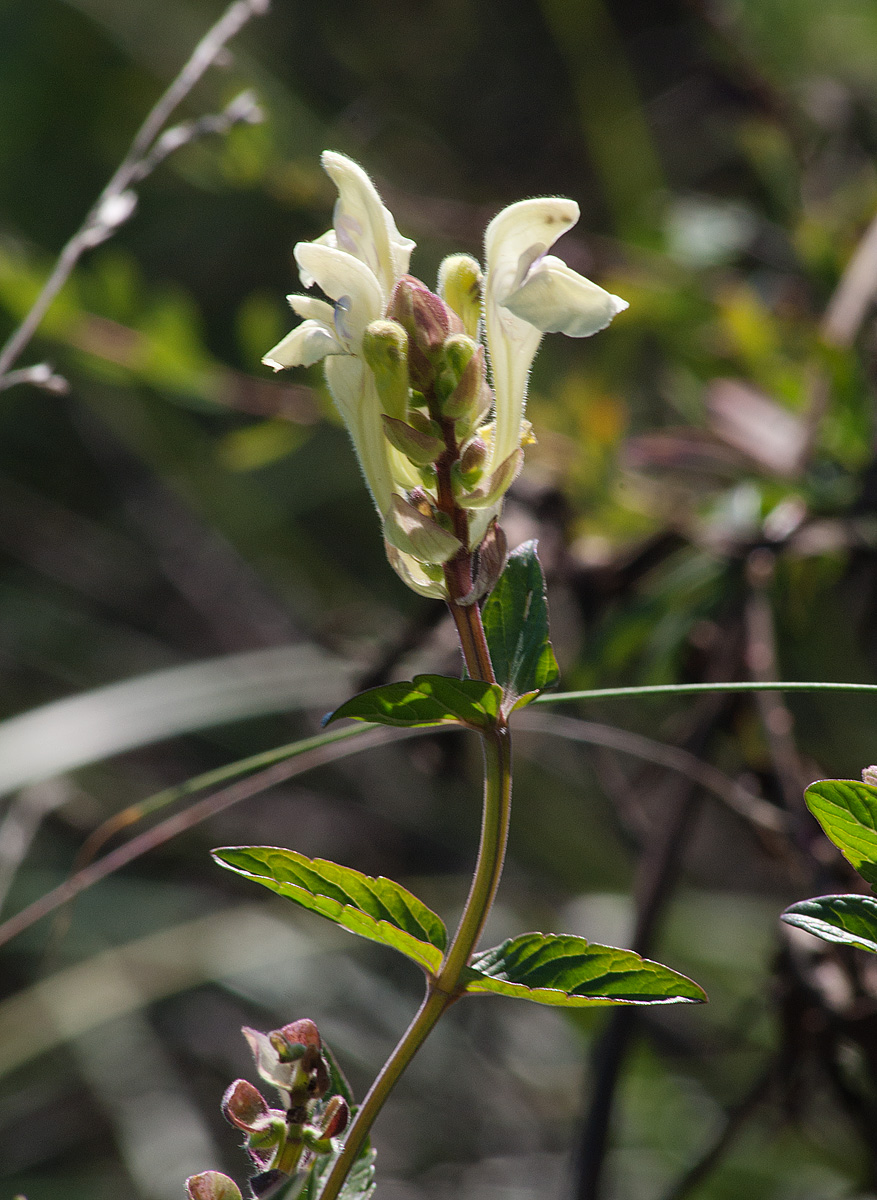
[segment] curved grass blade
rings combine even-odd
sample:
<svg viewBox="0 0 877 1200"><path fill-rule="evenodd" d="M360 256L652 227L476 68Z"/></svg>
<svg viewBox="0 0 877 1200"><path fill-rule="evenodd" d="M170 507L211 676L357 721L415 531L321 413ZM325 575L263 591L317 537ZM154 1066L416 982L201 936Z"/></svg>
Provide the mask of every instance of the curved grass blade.
<svg viewBox="0 0 877 1200"><path fill-rule="evenodd" d="M498 685L471 679L458 679L436 675L417 675L413 681L392 683L367 690L345 702L324 720L324 725L345 717L380 724L409 727L456 723L477 730L489 729L495 724L502 699L502 690Z"/></svg>
<svg viewBox="0 0 877 1200"><path fill-rule="evenodd" d="M706 995L696 983L669 968L642 958L632 951L593 944L578 936L526 933L474 956L465 976L467 993L495 993L555 1006L580 1007L626 1004L646 1004L706 1001Z"/></svg>
<svg viewBox="0 0 877 1200"><path fill-rule="evenodd" d="M826 941L838 944L856 947L877 954L877 899L862 895L852 894L818 897L800 902L791 906L781 914L781 919L788 924L802 929Z"/></svg>
<svg viewBox="0 0 877 1200"><path fill-rule="evenodd" d="M829 838L842 852L847 859L869 884L877 887L877 787L856 780L822 780L812 784L804 791L807 804Z"/></svg>
<svg viewBox="0 0 877 1200"><path fill-rule="evenodd" d="M221 865L266 887L305 908L324 916L352 932L399 951L433 974L440 967L447 940L446 928L440 918L411 893L394 881L381 877L375 878L325 860L312 859L288 849L272 847L225 847L212 851L214 859Z"/></svg>

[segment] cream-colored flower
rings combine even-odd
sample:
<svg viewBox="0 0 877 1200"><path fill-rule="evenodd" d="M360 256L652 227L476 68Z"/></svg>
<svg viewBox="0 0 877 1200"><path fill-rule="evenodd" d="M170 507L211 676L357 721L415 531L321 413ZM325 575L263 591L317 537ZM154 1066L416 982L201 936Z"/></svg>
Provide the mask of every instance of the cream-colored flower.
<svg viewBox="0 0 877 1200"><path fill-rule="evenodd" d="M490 461L498 466L521 444L521 432L529 373L543 334L559 331L573 337L587 337L606 327L628 304L570 269L560 259L547 253L556 240L579 220L579 207L574 201L561 198L542 198L520 201L502 210L488 225L485 236L486 279L484 301L484 323L495 401L495 422Z"/></svg>
<svg viewBox="0 0 877 1200"><path fill-rule="evenodd" d="M605 327L627 304L573 271L547 250L579 219L575 202L558 198L526 200L507 207L490 222L485 237L486 275L475 260L459 254L444 261L439 276L440 299L406 274L413 243L399 234L394 221L364 170L342 155L326 151L321 162L339 190L332 229L314 242L297 244L294 253L304 287L318 285L331 302L302 294L288 297L302 322L262 359L276 370L325 361L326 380L352 440L383 524L389 561L409 586L427 596L445 596L442 564L465 547L450 531L447 506L440 512L430 464L440 457L443 436L458 463L455 487L456 529L468 527L467 550L476 550L500 510L503 496L520 468L523 445L530 440L524 414L528 376L542 335L551 331L583 338ZM493 415L483 424L492 397L484 379L484 353L473 344L483 328L494 394ZM438 395L447 386L456 392Z"/></svg>
<svg viewBox="0 0 877 1200"><path fill-rule="evenodd" d="M327 150L320 161L338 189L332 229L315 241L299 243L293 251L304 287L318 286L335 304L301 294L288 297L292 309L305 320L262 358L273 369L310 365L326 358L326 380L351 436L370 490L382 515L389 510L394 489L390 459L381 424L381 408L372 374L362 358L363 335L370 324L383 316L396 283L406 273L414 243L400 235L393 219L364 170L344 156ZM411 487L415 479L403 466L401 484Z"/></svg>

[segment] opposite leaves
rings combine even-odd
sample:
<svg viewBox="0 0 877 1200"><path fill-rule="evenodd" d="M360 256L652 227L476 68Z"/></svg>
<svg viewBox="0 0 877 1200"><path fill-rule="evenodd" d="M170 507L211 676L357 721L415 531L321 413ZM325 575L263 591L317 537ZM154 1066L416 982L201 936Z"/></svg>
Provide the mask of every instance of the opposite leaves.
<svg viewBox="0 0 877 1200"><path fill-rule="evenodd" d="M321 859L311 859L288 849L269 847L225 847L213 851L213 856L219 864L289 899L304 908L324 916L352 932L398 950L428 971L436 973L441 963L447 940L445 925L437 915L401 885L382 877L375 878Z"/></svg>
<svg viewBox="0 0 877 1200"><path fill-rule="evenodd" d="M810 785L805 793L808 806L830 839L865 880L873 887L877 886L877 788L867 783L850 780L823 780ZM827 941L877 953L877 901L867 896L854 894L818 897L797 903L782 913L782 920Z"/></svg>
<svg viewBox="0 0 877 1200"><path fill-rule="evenodd" d="M528 541L511 553L501 577L484 605L482 620L496 679L504 690L503 709L505 713L532 700L543 690L556 682L559 672L549 637L548 614L544 577L537 557L535 541Z"/></svg>
<svg viewBox="0 0 877 1200"><path fill-rule="evenodd" d="M508 940L475 956L464 976L466 993L496 993L554 1006L573 1007L706 1001L706 995L696 983L669 968L642 958L632 951L596 945L578 936L529 933Z"/></svg>

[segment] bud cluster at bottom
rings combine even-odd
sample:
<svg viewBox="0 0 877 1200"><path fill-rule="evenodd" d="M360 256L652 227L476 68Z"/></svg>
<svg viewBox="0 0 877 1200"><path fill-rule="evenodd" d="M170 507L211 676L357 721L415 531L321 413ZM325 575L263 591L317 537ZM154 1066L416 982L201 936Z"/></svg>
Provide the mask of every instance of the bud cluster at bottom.
<svg viewBox="0 0 877 1200"><path fill-rule="evenodd" d="M250 1194L257 1199L290 1175L308 1175L321 1156L332 1154L338 1148L334 1140L346 1129L350 1114L348 1102L341 1094L330 1095L332 1074L317 1028L311 1020L302 1019L265 1034L245 1027L243 1031L255 1058L258 1074L278 1091L282 1107L271 1107L259 1090L246 1080L238 1079L226 1090L221 1108L228 1121L245 1134L244 1145L257 1171L249 1180ZM190 1177L186 1184L189 1200L241 1200L241 1192L231 1179L213 1170Z"/></svg>

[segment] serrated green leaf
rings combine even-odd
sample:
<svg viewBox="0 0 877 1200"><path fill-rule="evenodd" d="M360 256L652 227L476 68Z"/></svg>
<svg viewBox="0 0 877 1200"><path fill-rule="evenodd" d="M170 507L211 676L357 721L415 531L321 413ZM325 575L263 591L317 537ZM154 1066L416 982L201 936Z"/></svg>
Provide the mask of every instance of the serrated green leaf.
<svg viewBox="0 0 877 1200"><path fill-rule="evenodd" d="M578 936L527 933L508 940L475 956L465 974L466 993L496 993L556 1006L583 1007L619 1004L644 1004L706 1001L706 995L696 983L669 968L642 958L632 951L593 944Z"/></svg>
<svg viewBox="0 0 877 1200"><path fill-rule="evenodd" d="M818 897L794 904L781 914L781 919L788 924L802 929L826 941L856 947L877 954L877 900L863 895L853 894Z"/></svg>
<svg viewBox="0 0 877 1200"><path fill-rule="evenodd" d="M535 541L528 541L511 553L501 577L484 605L482 619L495 677L504 690L506 712L532 700L543 690L556 682L559 671L550 641L544 576L537 555Z"/></svg>
<svg viewBox="0 0 877 1200"><path fill-rule="evenodd" d="M457 723L478 730L490 728L495 724L502 700L502 689L497 685L471 679L457 679L436 675L417 675L412 682L393 683L370 689L348 700L326 718L324 724L346 717L382 724L407 727Z"/></svg>
<svg viewBox="0 0 877 1200"><path fill-rule="evenodd" d="M399 884L382 877L375 878L321 859L311 859L283 847L222 847L212 852L214 859L223 866L270 889L303 907L326 917L352 932L398 950L429 971L435 972L440 965L447 941L446 929L440 918L418 899Z"/></svg>
<svg viewBox="0 0 877 1200"><path fill-rule="evenodd" d="M808 806L828 837L842 852L847 859L869 884L877 887L877 788L856 780L822 780L812 784L806 789L805 796Z"/></svg>

